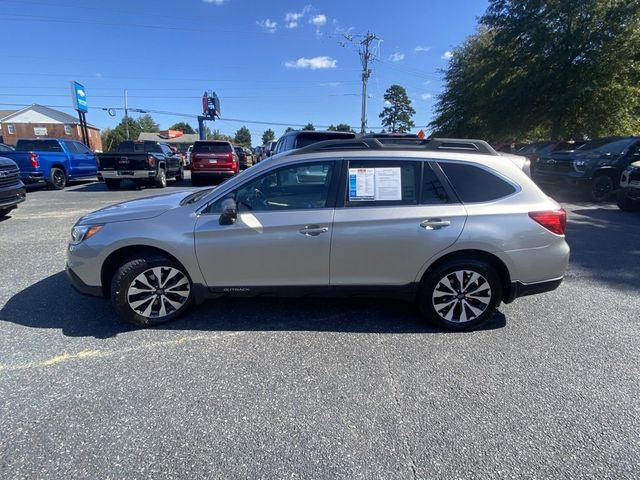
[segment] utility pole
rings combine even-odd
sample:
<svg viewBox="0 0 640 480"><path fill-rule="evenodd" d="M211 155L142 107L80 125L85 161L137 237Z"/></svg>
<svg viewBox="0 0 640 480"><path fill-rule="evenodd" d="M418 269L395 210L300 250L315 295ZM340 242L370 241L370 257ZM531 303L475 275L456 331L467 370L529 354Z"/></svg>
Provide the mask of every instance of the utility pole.
<svg viewBox="0 0 640 480"><path fill-rule="evenodd" d="M125 123L125 128L126 140L129 140L129 135L128 114L128 93L126 89L124 91L124 103Z"/></svg>
<svg viewBox="0 0 640 480"><path fill-rule="evenodd" d="M361 119L361 134L366 133L367 121L366 111L367 89L367 84L371 74L369 67L369 63L375 60L375 55L371 47L372 42L380 39L375 33L367 32L359 43L358 52L361 60L362 68L362 72L361 76L362 80L362 96ZM343 37L349 42L353 43L354 39L354 36L343 34ZM340 42L343 47L346 43Z"/></svg>

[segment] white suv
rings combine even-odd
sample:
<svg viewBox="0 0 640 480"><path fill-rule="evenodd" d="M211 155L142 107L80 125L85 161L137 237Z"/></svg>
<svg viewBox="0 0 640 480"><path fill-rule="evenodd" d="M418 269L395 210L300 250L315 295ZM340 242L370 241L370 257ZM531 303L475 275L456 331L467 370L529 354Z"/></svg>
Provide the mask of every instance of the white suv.
<svg viewBox="0 0 640 480"><path fill-rule="evenodd" d="M447 139L386 144L380 139L325 141L274 157L243 172L214 189L175 193L131 201L86 215L74 226L68 252L67 275L80 292L109 297L120 316L142 327L174 319L183 313L192 303L222 296L286 295L361 295L401 297L414 302L427 319L440 326L457 330L474 328L491 318L501 302L512 302L516 297L554 290L561 283L570 255L564 235L567 214L547 196L518 167L481 141Z"/></svg>

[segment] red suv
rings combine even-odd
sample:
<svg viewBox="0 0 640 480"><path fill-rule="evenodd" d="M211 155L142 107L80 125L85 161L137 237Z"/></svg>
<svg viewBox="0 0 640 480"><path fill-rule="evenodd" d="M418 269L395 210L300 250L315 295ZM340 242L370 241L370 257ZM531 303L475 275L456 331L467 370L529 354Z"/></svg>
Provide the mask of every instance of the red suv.
<svg viewBox="0 0 640 480"><path fill-rule="evenodd" d="M231 177L239 172L239 159L231 143L224 141L196 141L191 152L191 177L192 185L199 186L205 183L207 179L211 180L224 179Z"/></svg>

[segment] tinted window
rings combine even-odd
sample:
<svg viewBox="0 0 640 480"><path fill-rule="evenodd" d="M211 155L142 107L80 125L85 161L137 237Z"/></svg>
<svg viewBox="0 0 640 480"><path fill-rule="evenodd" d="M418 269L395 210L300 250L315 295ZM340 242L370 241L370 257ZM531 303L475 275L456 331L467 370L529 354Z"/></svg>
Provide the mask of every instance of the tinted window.
<svg viewBox="0 0 640 480"><path fill-rule="evenodd" d="M140 142L126 141L120 143L117 150L118 152L133 153L163 153L161 146L155 142Z"/></svg>
<svg viewBox="0 0 640 480"><path fill-rule="evenodd" d="M69 141L65 142L66 149L71 153L80 153L80 152L75 142L72 142Z"/></svg>
<svg viewBox="0 0 640 480"><path fill-rule="evenodd" d="M345 205L353 207L365 206L414 205L418 203L418 184L420 176L421 162L372 160L357 160L349 162Z"/></svg>
<svg viewBox="0 0 640 480"><path fill-rule="evenodd" d="M301 209L326 208L328 202L330 185L334 168L332 163L328 162L280 168L264 175L239 188L236 193L236 200L239 211L271 211Z"/></svg>
<svg viewBox="0 0 640 480"><path fill-rule="evenodd" d="M78 142L74 142L79 153L82 153L87 154L92 153L88 148L87 146L82 143Z"/></svg>
<svg viewBox="0 0 640 480"><path fill-rule="evenodd" d="M58 141L54 140L18 140L16 149L20 151L32 151L55 152L63 152L62 148Z"/></svg>
<svg viewBox="0 0 640 480"><path fill-rule="evenodd" d="M440 165L461 200L466 203L485 202L495 200L509 195L515 192L515 188L495 174L476 166L466 164L450 163L441 162Z"/></svg>
<svg viewBox="0 0 640 480"><path fill-rule="evenodd" d="M233 151L231 144L227 142L195 142L192 152L195 153L232 153Z"/></svg>
<svg viewBox="0 0 640 480"><path fill-rule="evenodd" d="M443 204L451 202L449 196L439 179L428 163L425 163L423 171L421 202L423 204Z"/></svg>
<svg viewBox="0 0 640 480"><path fill-rule="evenodd" d="M295 146L292 148L301 148L318 142L335 139L350 139L355 138L355 134L341 133L302 133L295 136Z"/></svg>

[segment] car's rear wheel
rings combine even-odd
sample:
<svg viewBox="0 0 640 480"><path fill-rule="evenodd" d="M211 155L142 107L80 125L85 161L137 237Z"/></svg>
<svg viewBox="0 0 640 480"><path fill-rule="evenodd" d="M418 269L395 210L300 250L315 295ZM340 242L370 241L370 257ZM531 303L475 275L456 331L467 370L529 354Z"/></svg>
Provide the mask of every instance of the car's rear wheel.
<svg viewBox="0 0 640 480"><path fill-rule="evenodd" d="M121 180L117 179L105 179L105 184L108 190L119 190L121 186Z"/></svg>
<svg viewBox="0 0 640 480"><path fill-rule="evenodd" d="M178 263L164 257L154 257L133 259L121 265L114 275L111 285L111 300L114 307L120 316L127 321L141 327L147 327L171 321L177 318L186 311L193 301L193 291L191 279L185 269Z"/></svg>
<svg viewBox="0 0 640 480"><path fill-rule="evenodd" d="M469 330L479 327L493 317L500 303L502 293L500 278L493 267L484 261L468 259L469 260L452 260L441 265L428 273L422 283L418 299L419 308L428 321L439 327L456 331Z"/></svg>
<svg viewBox="0 0 640 480"><path fill-rule="evenodd" d="M620 209L624 211L636 211L640 210L640 202L636 202L631 198L630 198L628 193L626 189L621 189L617 195L617 204Z"/></svg>
<svg viewBox="0 0 640 480"><path fill-rule="evenodd" d="M590 189L589 193L592 200L596 202L602 202L606 200L611 194L615 188L613 180L611 176L604 174L597 174L593 179L590 185Z"/></svg>
<svg viewBox="0 0 640 480"><path fill-rule="evenodd" d="M60 190L64 189L67 183L67 178L66 174L64 170L58 167L52 167L50 173L49 179L47 181L47 185L52 189L56 190Z"/></svg>

